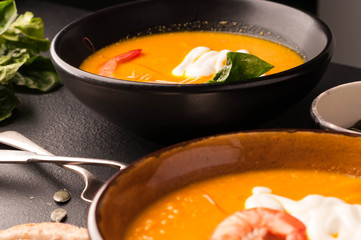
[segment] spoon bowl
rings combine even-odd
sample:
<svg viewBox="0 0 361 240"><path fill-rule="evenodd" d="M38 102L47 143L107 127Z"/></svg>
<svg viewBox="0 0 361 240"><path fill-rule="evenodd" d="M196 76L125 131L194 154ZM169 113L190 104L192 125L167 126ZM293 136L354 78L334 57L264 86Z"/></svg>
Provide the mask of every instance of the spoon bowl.
<svg viewBox="0 0 361 240"><path fill-rule="evenodd" d="M336 86L322 93L317 97L314 100L311 107L311 115L314 120L321 128L336 131L361 135L361 129L358 131L352 128L357 122L361 120L361 81L357 81Z"/></svg>

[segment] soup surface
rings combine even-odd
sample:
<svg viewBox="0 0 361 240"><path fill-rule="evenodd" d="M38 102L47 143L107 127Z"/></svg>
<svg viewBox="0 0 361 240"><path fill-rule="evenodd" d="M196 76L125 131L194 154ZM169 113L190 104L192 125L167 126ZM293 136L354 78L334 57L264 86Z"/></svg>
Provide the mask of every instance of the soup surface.
<svg viewBox="0 0 361 240"><path fill-rule="evenodd" d="M274 68L267 72L267 75L283 71L298 66L304 62L303 58L294 51L277 43L253 37L237 34L217 32L189 32L177 32L157 34L134 38L127 40L121 41L97 51L89 57L81 64L80 69L93 73L125 80L148 82L169 83L205 83L212 79L219 68L215 62L219 54L223 66L226 64L225 55L226 51L240 51L252 54L274 66ZM192 50L200 47L209 49L195 56L195 60L201 59L201 54L204 59L202 68L207 70L206 73L200 75L184 72L177 73L173 70L181 64ZM111 74L104 75L102 69L107 62L115 57L133 50L141 50L140 54L130 58L130 59L111 66Z"/></svg>
<svg viewBox="0 0 361 240"><path fill-rule="evenodd" d="M321 195L327 197L337 197L336 201L344 201L350 206L356 206L361 209L359 205L350 205L351 204L361 204L361 179L356 177L333 173L315 171L313 170L268 170L264 171L257 171L221 177L194 184L170 194L161 199L146 209L131 225L125 239L183 239L191 240L194 239L209 239L218 224L228 216L237 211L244 209L246 201L252 194L252 190L257 186L263 186L272 190L272 193L287 198L298 201L312 194ZM343 236L337 232L333 232L329 237L321 239L350 239L352 238ZM332 231L338 231L340 222L335 221L331 223ZM343 215L347 211L338 209L338 215ZM348 234L354 234L353 230L346 229ZM343 219L347 224L347 219ZM325 227L319 227L320 230Z"/></svg>

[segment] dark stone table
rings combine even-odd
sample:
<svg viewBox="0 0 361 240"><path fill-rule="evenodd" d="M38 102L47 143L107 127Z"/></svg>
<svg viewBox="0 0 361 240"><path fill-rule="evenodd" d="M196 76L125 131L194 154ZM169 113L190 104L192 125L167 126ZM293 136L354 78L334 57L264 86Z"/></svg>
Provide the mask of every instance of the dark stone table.
<svg viewBox="0 0 361 240"><path fill-rule="evenodd" d="M144 155L170 144L160 144L143 139L120 127L108 122L83 105L63 86L55 92L44 94L30 94L18 93L17 95L21 102L12 118L0 124L0 131L14 130L19 132L54 154L66 156L75 156L110 159L130 163ZM59 206L67 210L68 214L65 222L85 227L89 203L84 202L79 196L85 184L78 175L52 164L26 164L21 165L9 164L1 164L0 169L0 229L4 229L18 224L49 221L51 212ZM275 118L260 125L256 129L279 128L296 128L307 129L316 128L310 116L310 107L313 100L319 93L336 85L361 79L361 69L331 63L326 73L319 84L301 101ZM17 2L19 12L30 11L44 20L46 36L52 39L57 32L67 24L76 19L89 13L88 11L52 3L34 0L22 0ZM54 202L52 197L55 192L64 188L73 194L70 202L60 205ZM86 167L103 180L109 179L116 170L100 167ZM1 149L7 147L0 144Z"/></svg>

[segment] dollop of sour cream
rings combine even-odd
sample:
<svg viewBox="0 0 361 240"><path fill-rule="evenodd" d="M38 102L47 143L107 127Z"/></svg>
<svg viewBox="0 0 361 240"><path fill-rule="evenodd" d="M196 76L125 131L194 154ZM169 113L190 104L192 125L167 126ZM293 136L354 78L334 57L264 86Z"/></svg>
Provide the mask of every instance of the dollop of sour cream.
<svg viewBox="0 0 361 240"><path fill-rule="evenodd" d="M357 204L349 204L339 198L331 197L327 197L320 195L308 195L304 198L298 201L293 200L288 198L273 194L272 193L271 189L264 187L253 187L253 194L246 201L246 208L263 207L270 208L278 210L282 210L290 214L298 219L306 225L308 238L311 240L361 240L361 205Z"/></svg>
<svg viewBox="0 0 361 240"><path fill-rule="evenodd" d="M188 78L195 78L206 77L216 73L225 65L226 57L227 59L227 53L231 51L226 49L225 50L217 51L212 50L207 47L201 46L193 49L186 55L184 59L177 67L173 69L172 74L176 76L184 76ZM246 49L236 51L238 52L249 53Z"/></svg>

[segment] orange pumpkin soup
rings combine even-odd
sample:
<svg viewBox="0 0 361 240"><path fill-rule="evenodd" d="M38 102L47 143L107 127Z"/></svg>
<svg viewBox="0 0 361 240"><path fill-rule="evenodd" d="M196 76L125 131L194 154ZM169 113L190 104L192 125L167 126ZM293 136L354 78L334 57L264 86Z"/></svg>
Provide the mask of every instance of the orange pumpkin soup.
<svg viewBox="0 0 361 240"><path fill-rule="evenodd" d="M228 216L237 211L244 209L246 200L252 195L252 189L257 186L263 186L272 190L273 194L279 195L281 199L288 198L298 201L307 196L316 197L319 203L320 195L327 197L336 197L326 199L338 202L344 202L352 207L355 206L349 204L361 204L361 179L356 177L333 173L310 170L286 170L270 170L249 172L221 177L194 184L167 195L149 207L139 216L135 220L131 225L126 235L125 239L170 239L174 240L179 239L209 239L217 225ZM330 232L331 239L337 239L338 232ZM337 229L337 222L332 222L333 229ZM286 199L283 203L291 201ZM346 210L342 210L345 214L347 216ZM309 235L308 239L313 240ZM301 213L306 211L302 209ZM309 198L306 202L310 202Z"/></svg>
<svg viewBox="0 0 361 240"><path fill-rule="evenodd" d="M157 34L134 38L118 42L102 49L96 52L89 57L81 64L80 69L93 73L115 78L134 81L162 83L205 83L212 79L216 73L226 64L226 55L228 51L234 52L238 51L251 54L274 66L266 75L272 74L284 71L297 66L304 62L303 58L293 50L277 43L245 35L219 32L186 32L177 32Z"/></svg>

